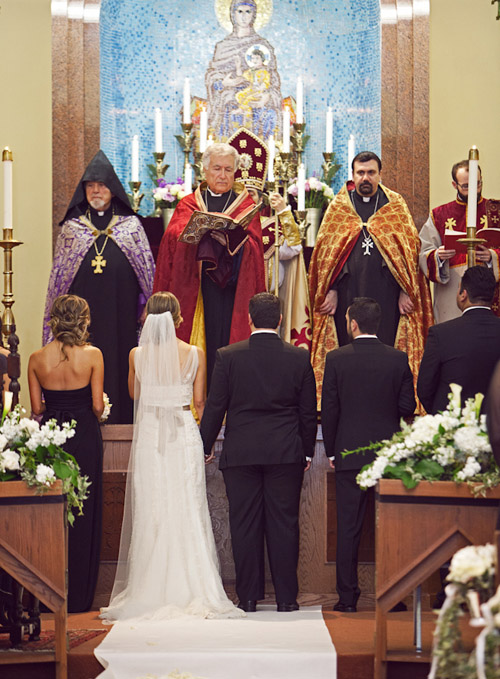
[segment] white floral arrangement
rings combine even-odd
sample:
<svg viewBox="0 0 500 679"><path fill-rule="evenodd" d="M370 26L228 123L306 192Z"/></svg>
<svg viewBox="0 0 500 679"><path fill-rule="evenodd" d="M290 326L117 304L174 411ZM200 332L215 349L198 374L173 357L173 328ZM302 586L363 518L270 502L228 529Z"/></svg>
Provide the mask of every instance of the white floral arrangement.
<svg viewBox="0 0 500 679"><path fill-rule="evenodd" d="M102 414L100 418L100 422L103 423L108 419L111 412L112 406L113 405L110 401L109 397L104 391L103 397L104 405L104 409Z"/></svg>
<svg viewBox="0 0 500 679"><path fill-rule="evenodd" d="M325 183L314 176L312 176L305 180L305 208L322 208L328 204L333 199L334 195L333 189ZM297 179L294 179L292 184L289 186L288 193L296 198L298 195L298 188Z"/></svg>
<svg viewBox="0 0 500 679"><path fill-rule="evenodd" d="M174 208L182 198L192 191L186 191L186 188L182 178L178 178L175 183L168 183L163 179L157 179L158 186L153 191L153 196L156 205L162 209L169 208Z"/></svg>
<svg viewBox="0 0 500 679"><path fill-rule="evenodd" d="M488 544L479 546L468 546L458 551L452 558L447 579L450 583L445 587L446 599L439 613L434 636L431 671L428 679L445 679L460 678L497 679L500 675L500 587L493 596L496 565L496 547ZM462 634L459 620L468 613L470 617L470 624L475 627L484 626L483 630L476 639L476 649L471 653L465 651L462 642Z"/></svg>
<svg viewBox="0 0 500 679"><path fill-rule="evenodd" d="M31 487L35 487L41 494L58 479L62 480L63 491L67 497L67 513L70 526L74 521L74 511L83 515L83 502L88 496L89 481L87 476L80 475L80 468L74 457L63 450L64 443L74 435L75 421L64 422L60 428L54 418L41 425L35 420L24 417L25 410L19 406L7 415L12 397L6 399L0 427L0 481L23 480Z"/></svg>
<svg viewBox="0 0 500 679"><path fill-rule="evenodd" d="M477 393L474 399L468 399L461 409L461 386L452 383L447 410L434 415L427 415L415 418L411 425L401 420L401 430L395 433L391 439L375 443L363 448L342 453L346 455L355 452L375 451L376 459L362 468L357 477L358 484L364 489L374 486L380 478L400 479L408 490L415 487L421 480L435 481L440 480L479 482L477 493L500 483L500 472L492 454L486 427L486 416L479 413L484 396Z"/></svg>

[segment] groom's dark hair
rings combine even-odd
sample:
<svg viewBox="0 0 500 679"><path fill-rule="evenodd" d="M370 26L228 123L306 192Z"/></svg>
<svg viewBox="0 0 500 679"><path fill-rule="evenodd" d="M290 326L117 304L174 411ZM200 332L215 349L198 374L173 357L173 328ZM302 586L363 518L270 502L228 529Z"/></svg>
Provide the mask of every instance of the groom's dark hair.
<svg viewBox="0 0 500 679"><path fill-rule="evenodd" d="M276 329L280 323L281 309L280 299L271 293L264 292L254 295L249 302L249 311L253 324L257 328Z"/></svg>

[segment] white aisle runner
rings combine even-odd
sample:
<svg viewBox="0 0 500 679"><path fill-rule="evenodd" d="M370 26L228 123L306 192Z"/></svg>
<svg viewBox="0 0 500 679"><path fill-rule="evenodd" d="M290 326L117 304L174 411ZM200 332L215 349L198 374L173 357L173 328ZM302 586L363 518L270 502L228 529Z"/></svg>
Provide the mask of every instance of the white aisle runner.
<svg viewBox="0 0 500 679"><path fill-rule="evenodd" d="M94 652L97 658L106 669L98 679L165 679L169 677L211 679L336 679L336 653L321 613L321 606L307 607L292 613L277 613L274 606L261 606L257 612L238 620L185 618L162 621L142 621L136 625L131 622L117 622Z"/></svg>

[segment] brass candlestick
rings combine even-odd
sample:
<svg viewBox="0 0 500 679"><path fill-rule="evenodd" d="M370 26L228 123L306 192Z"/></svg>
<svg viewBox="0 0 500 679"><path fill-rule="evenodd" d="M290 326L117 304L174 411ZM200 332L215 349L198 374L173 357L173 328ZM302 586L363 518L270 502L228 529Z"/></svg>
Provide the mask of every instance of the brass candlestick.
<svg viewBox="0 0 500 679"><path fill-rule="evenodd" d="M193 165L195 173L195 177L197 184L201 183L205 179L204 174L204 170L202 161L203 153L197 151L193 151L194 161Z"/></svg>
<svg viewBox="0 0 500 679"><path fill-rule="evenodd" d="M307 220L307 210L295 210L295 214L302 243L305 241L306 237L307 230L310 226Z"/></svg>
<svg viewBox="0 0 500 679"><path fill-rule="evenodd" d="M14 406L18 403L19 397L20 385L18 379L20 375L20 357L17 351L19 339L16 333L16 326L12 308L15 301L14 299L12 281L13 276L12 263L12 252L13 248L23 244L23 243L12 238L12 228L3 228L3 238L0 242L0 246L4 249L4 292L2 302L5 308L2 317L2 335L6 338L10 349L10 353L8 357L8 373L10 380L10 385L9 389L13 394L13 398L12 405Z"/></svg>
<svg viewBox="0 0 500 679"><path fill-rule="evenodd" d="M189 157L190 153L193 143L194 139L193 128L193 123L191 122L189 123L182 123L181 125L183 132L183 136L179 135L176 135L176 138L180 145L185 155L184 164L184 169L190 164Z"/></svg>
<svg viewBox="0 0 500 679"><path fill-rule="evenodd" d="M326 179L332 167L332 163L333 153L331 152L323 152L324 161L322 165L323 175Z"/></svg>
<svg viewBox="0 0 500 679"><path fill-rule="evenodd" d="M465 243L467 246L467 269L476 265L476 249L478 245L486 242L486 239L478 238L476 236L477 225L466 226L466 237L458 239L458 243ZM474 145L469 151L469 161L479 161L479 151ZM469 193L471 188L469 183ZM477 185L476 187L476 196L477 194Z"/></svg>
<svg viewBox="0 0 500 679"><path fill-rule="evenodd" d="M155 163L156 178L159 179L163 178L169 166L168 164L162 164L165 156L165 152L157 152L153 152Z"/></svg>
<svg viewBox="0 0 500 679"><path fill-rule="evenodd" d="M293 142L294 149L296 153L297 159L297 168L302 162L302 156L305 146L306 140L304 136L305 123L298 123L294 122L293 125L294 133L292 138Z"/></svg>
<svg viewBox="0 0 500 679"><path fill-rule="evenodd" d="M128 183L132 192L131 199L132 197L131 205L133 210L137 213L139 210L141 202L145 194L141 193L140 192L141 181L132 181Z"/></svg>

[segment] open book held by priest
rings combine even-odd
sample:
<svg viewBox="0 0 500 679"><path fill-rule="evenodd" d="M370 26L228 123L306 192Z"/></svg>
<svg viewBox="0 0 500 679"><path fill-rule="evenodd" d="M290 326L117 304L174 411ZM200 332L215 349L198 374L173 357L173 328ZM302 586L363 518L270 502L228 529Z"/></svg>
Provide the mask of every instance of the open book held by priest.
<svg viewBox="0 0 500 679"><path fill-rule="evenodd" d="M196 245L207 232L214 230L223 232L236 229L237 227L246 228L260 208L261 204L250 207L239 215L237 218L233 219L228 215L223 213L211 212L194 211L184 229L178 239L178 241Z"/></svg>

